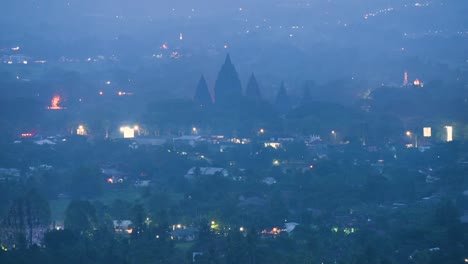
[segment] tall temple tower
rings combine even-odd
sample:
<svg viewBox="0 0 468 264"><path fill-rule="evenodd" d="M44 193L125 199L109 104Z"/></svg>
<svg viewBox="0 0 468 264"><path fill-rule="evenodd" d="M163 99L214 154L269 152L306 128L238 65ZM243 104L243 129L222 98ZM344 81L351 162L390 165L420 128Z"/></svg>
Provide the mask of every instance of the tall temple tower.
<svg viewBox="0 0 468 264"><path fill-rule="evenodd" d="M203 75L202 75L198 83L193 100L202 107L207 106L212 104L212 98L210 93L205 79Z"/></svg>
<svg viewBox="0 0 468 264"><path fill-rule="evenodd" d="M286 87L282 81L280 89L278 93L275 101L275 105L278 110L279 111L284 114L285 113L289 111L291 107L291 105L289 97L287 93Z"/></svg>
<svg viewBox="0 0 468 264"><path fill-rule="evenodd" d="M236 70L234 66L231 61L230 55L227 54L225 61L221 68L220 72L218 74L217 79L215 85L215 104L229 104L237 101L241 98L242 94L242 87Z"/></svg>
<svg viewBox="0 0 468 264"><path fill-rule="evenodd" d="M246 91L246 97L249 99L257 102L262 100L259 85L254 74L252 73L248 81Z"/></svg>

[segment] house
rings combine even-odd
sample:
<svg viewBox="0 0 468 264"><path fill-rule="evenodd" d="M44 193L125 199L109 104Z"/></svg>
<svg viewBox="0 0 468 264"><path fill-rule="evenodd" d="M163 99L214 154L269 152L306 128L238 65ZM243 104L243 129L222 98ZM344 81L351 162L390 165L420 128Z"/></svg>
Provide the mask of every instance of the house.
<svg viewBox="0 0 468 264"><path fill-rule="evenodd" d="M0 181L4 181L11 180L19 181L20 179L21 174L19 170L14 168L0 168Z"/></svg>
<svg viewBox="0 0 468 264"><path fill-rule="evenodd" d="M173 138L173 142L176 146L177 144L184 145L189 145L193 147L199 142L202 141L202 136L194 135L185 135L187 136L176 137L178 138Z"/></svg>
<svg viewBox="0 0 468 264"><path fill-rule="evenodd" d="M157 146L161 146L165 144L166 144L167 140L166 139L156 138L134 138L134 141L139 145L144 145Z"/></svg>
<svg viewBox="0 0 468 264"><path fill-rule="evenodd" d="M34 141L35 144L40 145L53 145L57 144L52 141L48 139L42 139L44 140L40 140Z"/></svg>
<svg viewBox="0 0 468 264"><path fill-rule="evenodd" d="M287 222L289 223L285 223L285 226L284 231L288 232L286 233L291 233L295 228L295 227L300 224L293 222Z"/></svg>
<svg viewBox="0 0 468 264"><path fill-rule="evenodd" d="M176 229L170 232L171 238L175 240L178 240L191 241L195 240L196 236L199 231L199 229L197 228L185 228L181 229Z"/></svg>
<svg viewBox="0 0 468 264"><path fill-rule="evenodd" d="M239 200L238 207L244 208L247 207L264 207L267 203L268 202L264 199L259 197L252 197L246 198L242 196L238 198L240 199Z"/></svg>
<svg viewBox="0 0 468 264"><path fill-rule="evenodd" d="M131 228L132 222L131 220L113 220L113 224L115 232L119 234L132 234L133 230L132 226Z"/></svg>
<svg viewBox="0 0 468 264"><path fill-rule="evenodd" d="M137 180L134 185L136 187L148 187L150 185L151 181L149 180Z"/></svg>
<svg viewBox="0 0 468 264"><path fill-rule="evenodd" d="M185 178L191 179L197 176L209 176L220 175L224 177L228 177L229 173L226 169L222 168L212 167L193 167L186 173Z"/></svg>
<svg viewBox="0 0 468 264"><path fill-rule="evenodd" d="M277 181L272 177L267 177L263 179L262 182L268 185L271 185L277 183Z"/></svg>

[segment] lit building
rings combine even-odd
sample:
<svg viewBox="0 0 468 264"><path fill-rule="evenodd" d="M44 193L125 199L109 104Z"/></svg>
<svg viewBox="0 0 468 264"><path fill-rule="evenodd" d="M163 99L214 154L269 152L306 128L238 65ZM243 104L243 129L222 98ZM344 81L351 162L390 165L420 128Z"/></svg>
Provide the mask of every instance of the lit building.
<svg viewBox="0 0 468 264"><path fill-rule="evenodd" d="M432 135L431 127L424 127L423 130L423 136L426 137L431 137Z"/></svg>
<svg viewBox="0 0 468 264"><path fill-rule="evenodd" d="M413 83L414 86L424 87L424 85L419 79L415 79Z"/></svg>
<svg viewBox="0 0 468 264"><path fill-rule="evenodd" d="M123 134L124 138L134 138L135 136L135 128L132 128L127 126L125 127L121 127L120 130Z"/></svg>
<svg viewBox="0 0 468 264"><path fill-rule="evenodd" d="M453 127L451 126L445 126L446 130L446 142L450 142L453 141Z"/></svg>
<svg viewBox="0 0 468 264"><path fill-rule="evenodd" d="M83 125L81 125L77 128L76 132L78 136L79 135L83 136L87 135L87 131L85 129Z"/></svg>
<svg viewBox="0 0 468 264"><path fill-rule="evenodd" d="M54 95L51 101L51 106L47 107L47 109L54 110L60 110L65 108L62 107L58 105L62 102L60 101L62 101L60 96L59 95L55 95L55 97Z"/></svg>
<svg viewBox="0 0 468 264"><path fill-rule="evenodd" d="M275 148L273 149L277 149L281 147L281 143L275 142L265 142L264 145L265 148L270 147Z"/></svg>

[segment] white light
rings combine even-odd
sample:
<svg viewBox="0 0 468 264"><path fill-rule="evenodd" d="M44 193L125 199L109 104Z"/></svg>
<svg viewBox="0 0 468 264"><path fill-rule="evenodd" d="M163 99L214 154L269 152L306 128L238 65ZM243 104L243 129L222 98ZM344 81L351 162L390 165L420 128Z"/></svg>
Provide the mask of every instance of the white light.
<svg viewBox="0 0 468 264"><path fill-rule="evenodd" d="M135 136L135 131L134 129L127 126L125 127L121 127L120 130L124 134L124 138L134 138Z"/></svg>
<svg viewBox="0 0 468 264"><path fill-rule="evenodd" d="M453 141L453 127L451 126L445 126L447 133L446 141L449 142Z"/></svg>
<svg viewBox="0 0 468 264"><path fill-rule="evenodd" d="M430 137L432 136L431 127L424 127L423 130L423 136L426 137Z"/></svg>

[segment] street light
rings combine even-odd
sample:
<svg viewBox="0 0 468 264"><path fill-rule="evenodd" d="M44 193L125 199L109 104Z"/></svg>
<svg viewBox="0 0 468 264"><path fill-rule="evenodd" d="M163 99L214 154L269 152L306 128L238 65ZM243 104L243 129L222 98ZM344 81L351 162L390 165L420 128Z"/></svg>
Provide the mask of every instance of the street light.
<svg viewBox="0 0 468 264"><path fill-rule="evenodd" d="M336 143L337 135L336 131L334 130L332 130L331 133L333 135L334 139L334 143Z"/></svg>

